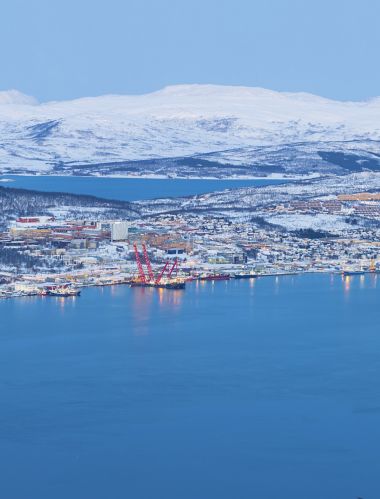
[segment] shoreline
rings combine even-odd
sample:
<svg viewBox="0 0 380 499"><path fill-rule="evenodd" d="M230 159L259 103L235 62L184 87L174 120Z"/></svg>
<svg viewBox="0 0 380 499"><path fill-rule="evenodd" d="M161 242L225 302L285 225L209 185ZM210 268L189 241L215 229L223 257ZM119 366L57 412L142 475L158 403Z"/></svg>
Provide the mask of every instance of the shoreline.
<svg viewBox="0 0 380 499"><path fill-rule="evenodd" d="M209 280L208 282L214 285L217 283L224 283L230 281L249 281L270 277L274 278L285 277L295 277L309 275L332 275L340 276L343 278L350 278L371 275L376 275L380 272L375 272L368 270L364 271L359 275L345 276L341 270L329 270L310 269L303 271L295 271L287 270L276 272L261 273L253 277L242 279L238 279L232 275L226 280ZM129 277L109 282L81 283L75 282L75 287L79 289L83 289L97 287L101 288L122 285L131 287L132 277ZM40 297L44 299L45 295L34 290L29 293L25 291L2 294L0 289L0 300L5 299L33 297ZM192 282L199 282L200 278L192 279Z"/></svg>
<svg viewBox="0 0 380 499"><path fill-rule="evenodd" d="M321 175L317 174L293 176L289 176L278 174L271 174L265 177L257 176L237 176L223 177L203 176L175 177L164 175L146 174L148 175L118 175L114 174L108 175L102 175L98 174L90 175L52 174L28 173L0 173L0 182L14 182L14 179L2 178L10 176L15 177L41 177L64 178L68 178L72 177L77 178L88 178L105 179L109 178L116 179L149 180L162 180L187 181L195 180L199 181L203 180L226 181L269 181L273 180L284 181L296 181L307 180L321 177Z"/></svg>

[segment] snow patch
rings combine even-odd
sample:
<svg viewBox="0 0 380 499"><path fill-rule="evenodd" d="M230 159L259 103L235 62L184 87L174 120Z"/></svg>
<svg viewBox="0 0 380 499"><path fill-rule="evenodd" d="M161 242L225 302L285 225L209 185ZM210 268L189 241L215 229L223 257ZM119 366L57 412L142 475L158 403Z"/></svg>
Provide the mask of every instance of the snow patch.
<svg viewBox="0 0 380 499"><path fill-rule="evenodd" d="M293 144L294 152L290 151L288 161L301 167L310 156L312 163L309 173L321 163L316 146L310 153L308 144L329 144L336 142L357 144L363 140L378 155L380 139L380 98L364 102L347 102L335 101L304 93L279 92L258 88L210 85L176 85L146 95L110 95L39 104L32 98L14 90L0 93L1 112L0 117L0 167L13 169L28 168L32 171L47 170L58 164L80 164L97 165L104 163L165 158L189 157L212 154L208 159L242 165L251 165L257 157L262 165L272 165L282 153L282 148ZM32 134L30 130L37 130L40 135Z"/></svg>
<svg viewBox="0 0 380 499"><path fill-rule="evenodd" d="M16 90L9 90L7 91L0 91L0 105L16 106L25 105L29 106L31 105L33 106L38 104L38 101L33 97L22 93Z"/></svg>
<svg viewBox="0 0 380 499"><path fill-rule="evenodd" d="M317 214L313 215L301 214L290 214L288 215L278 215L266 218L266 221L273 224L281 226L289 230L311 229L316 230L325 231L333 233L340 232L344 230L352 229L352 226L345 221L345 217L325 214Z"/></svg>

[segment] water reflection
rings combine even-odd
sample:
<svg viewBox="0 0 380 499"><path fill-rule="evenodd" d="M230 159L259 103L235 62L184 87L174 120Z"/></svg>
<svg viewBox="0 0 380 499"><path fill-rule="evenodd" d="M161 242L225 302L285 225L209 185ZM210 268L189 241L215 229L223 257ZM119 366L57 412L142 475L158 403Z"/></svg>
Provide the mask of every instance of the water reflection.
<svg viewBox="0 0 380 499"><path fill-rule="evenodd" d="M133 331L134 336L147 336L149 333L150 319L151 315L151 311L153 300L153 294L156 290L152 288L139 287L135 287L130 290L133 296L132 301L132 309Z"/></svg>
<svg viewBox="0 0 380 499"><path fill-rule="evenodd" d="M66 297L48 297L49 301L53 299L58 305L59 311L60 311L62 315L66 312L68 307L72 308L76 306L76 304L78 297L76 296L68 296Z"/></svg>
<svg viewBox="0 0 380 499"><path fill-rule="evenodd" d="M342 282L344 291L347 296L354 286L359 288L361 291L367 288L376 289L377 287L378 275L375 273L367 273L369 274L364 274L356 276L342 275Z"/></svg>
<svg viewBox="0 0 380 499"><path fill-rule="evenodd" d="M183 296L183 290L168 290L160 287L157 291L158 291L159 300L159 304L161 308L166 308L175 311L180 308L182 302Z"/></svg>
<svg viewBox="0 0 380 499"><path fill-rule="evenodd" d="M275 295L278 295L279 291L280 283L280 277L278 276L276 276L274 280L274 291Z"/></svg>
<svg viewBox="0 0 380 499"><path fill-rule="evenodd" d="M136 287L131 290L133 296L132 301L133 334L136 336L146 336L152 328L151 327L152 316L157 312L157 308L162 311L168 311L171 313L178 313L181 308L184 290L173 290L162 288Z"/></svg>
<svg viewBox="0 0 380 499"><path fill-rule="evenodd" d="M348 295L350 291L352 278L351 276L344 276L343 274L342 278L344 287L344 291L346 295Z"/></svg>
<svg viewBox="0 0 380 499"><path fill-rule="evenodd" d="M360 289L363 289L365 286L365 275L361 275L359 279L360 285Z"/></svg>
<svg viewBox="0 0 380 499"><path fill-rule="evenodd" d="M370 273L370 278L371 288L376 288L377 286L378 274L376 273L372 273L371 275Z"/></svg>

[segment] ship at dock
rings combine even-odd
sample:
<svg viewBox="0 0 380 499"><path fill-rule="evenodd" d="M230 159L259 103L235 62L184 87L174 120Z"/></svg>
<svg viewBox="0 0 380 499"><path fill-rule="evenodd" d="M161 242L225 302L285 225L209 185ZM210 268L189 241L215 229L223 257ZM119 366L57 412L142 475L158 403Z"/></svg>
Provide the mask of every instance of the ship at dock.
<svg viewBox="0 0 380 499"><path fill-rule="evenodd" d="M342 273L343 277L347 277L364 275L367 271L361 266L347 265L344 269L343 267ZM370 265L369 271L373 271L372 267Z"/></svg>
<svg viewBox="0 0 380 499"><path fill-rule="evenodd" d="M234 274L234 278L237 279L251 279L259 277L259 275L256 271L252 270L241 270L243 271Z"/></svg>
<svg viewBox="0 0 380 499"><path fill-rule="evenodd" d="M360 275L364 275L365 273L365 271L363 270L344 270L342 273L343 276L346 277L356 276Z"/></svg>
<svg viewBox="0 0 380 499"><path fill-rule="evenodd" d="M167 280L165 279L161 280L161 282L155 285L155 287L174 290L179 289L185 289L186 285L186 281L184 279L180 278L174 278Z"/></svg>
<svg viewBox="0 0 380 499"><path fill-rule="evenodd" d="M79 289L69 286L59 286L57 287L53 287L46 290L46 294L47 296L58 297L72 297L79 296L81 292Z"/></svg>
<svg viewBox="0 0 380 499"><path fill-rule="evenodd" d="M138 276L130 282L130 287L150 287L162 289L177 290L183 290L186 286L186 279L177 275L178 271L178 261L176 258L173 263L168 260L163 267L157 276L154 275L149 256L147 252L146 245L142 244L144 259L148 273L145 273L137 246L135 242L134 249L136 262L138 269Z"/></svg>
<svg viewBox="0 0 380 499"><path fill-rule="evenodd" d="M216 273L212 273L214 274L209 274L201 275L199 278L200 281L213 281L230 280L231 277L230 274Z"/></svg>

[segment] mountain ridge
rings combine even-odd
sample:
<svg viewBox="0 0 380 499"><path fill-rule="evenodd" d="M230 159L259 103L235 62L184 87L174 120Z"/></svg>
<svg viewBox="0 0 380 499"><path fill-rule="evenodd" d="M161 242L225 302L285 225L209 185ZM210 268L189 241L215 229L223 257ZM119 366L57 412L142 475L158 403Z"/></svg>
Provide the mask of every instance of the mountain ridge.
<svg viewBox="0 0 380 499"><path fill-rule="evenodd" d="M353 104L367 104L380 99L380 95L358 100L342 99L335 99L304 91L285 91L270 89L258 86L230 85L222 85L209 83L207 84L180 84L168 85L156 90L150 92L126 94L120 93L108 93L97 95L82 96L71 99L55 99L48 101L40 101L35 97L15 89L4 90L0 90L0 104L6 104L7 96L18 96L23 99L23 103L28 104L28 100L36 105L43 106L60 103L75 103L79 101L90 100L94 100L111 97L112 98L134 98L152 96L189 94L202 90L210 90L214 93L220 90L228 92L239 92L249 94L267 95L271 96L280 95L286 97L299 97L311 100L318 100L332 103Z"/></svg>
<svg viewBox="0 0 380 499"><path fill-rule="evenodd" d="M319 156L318 150L325 152L323 144L338 143L340 152L347 154L360 143L359 152L377 168L376 155L380 154L380 97L364 101L336 101L306 93L277 92L256 87L205 85L173 85L148 94L123 96L115 95L82 98L71 101L57 101L38 103L32 98L14 91L0 93L0 173L70 173L70 166L87 165L86 174L123 174L119 171L98 170L97 165L145 161L150 160L159 161L189 158L200 158L204 155L215 155L213 161L219 164L244 167L244 173L221 170L220 175L268 175L280 169L292 175L318 174L318 163L302 156L302 164L297 165L298 157L289 168L291 158L298 143L310 144L314 159ZM282 145L282 152L270 154L270 162L266 158L260 170L254 148L268 147L277 150ZM239 154L222 158L224 151L240 150ZM190 172L181 169L180 176L195 176L193 165ZM142 168L128 172L134 175L143 175L148 172ZM196 176L209 175L208 171L200 169ZM159 175L170 175L162 165ZM336 165L332 162L331 173L337 173ZM171 169L170 176L176 176L175 168ZM320 165L325 167L326 160L321 160ZM323 168L323 173L328 173L328 168Z"/></svg>

